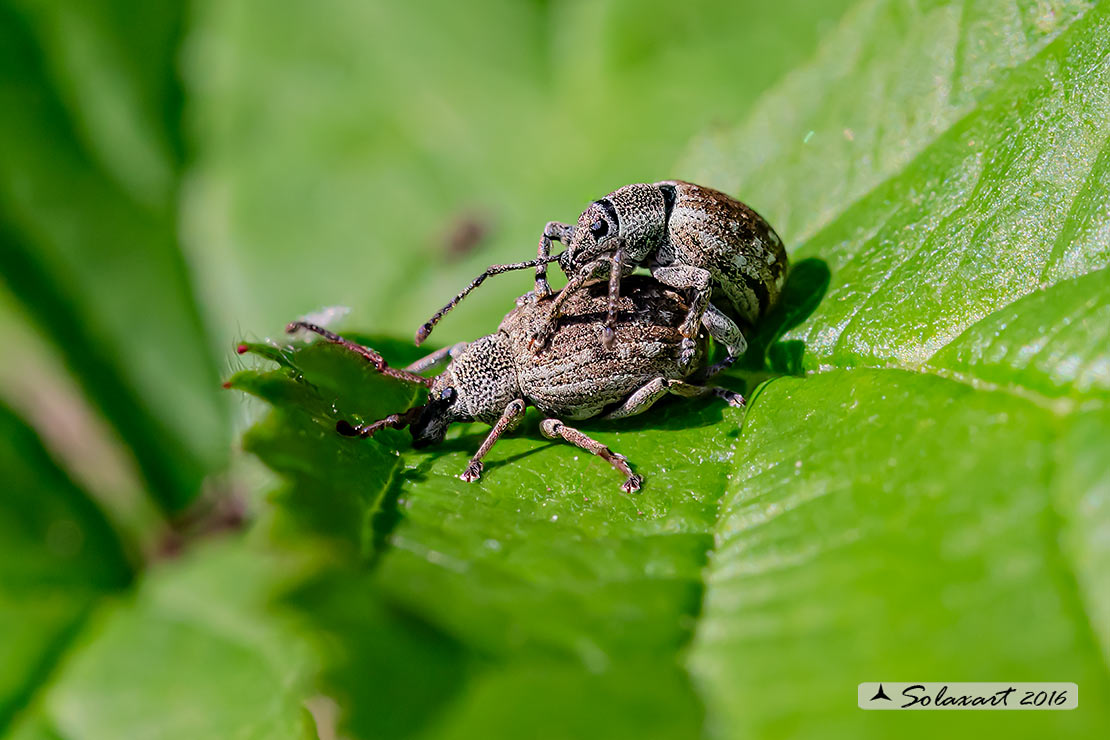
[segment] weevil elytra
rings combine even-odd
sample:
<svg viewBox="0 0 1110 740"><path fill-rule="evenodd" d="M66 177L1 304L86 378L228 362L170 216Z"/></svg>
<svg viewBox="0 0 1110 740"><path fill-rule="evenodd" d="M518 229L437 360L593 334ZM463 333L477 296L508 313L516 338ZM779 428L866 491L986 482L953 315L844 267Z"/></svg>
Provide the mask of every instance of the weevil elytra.
<svg viewBox="0 0 1110 740"><path fill-rule="evenodd" d="M391 368L378 353L313 324L298 321L288 325L288 331L308 330L346 347L367 359L381 372L403 381L424 385L429 389L426 403L362 426L340 421L336 430L347 436L366 438L387 427L410 430L415 448L441 443L451 422L483 421L493 427L460 477L469 483L480 478L484 457L502 434L516 427L530 404L549 416L540 423L541 434L552 439L562 439L604 459L625 477L622 487L628 493L639 489L643 479L632 470L626 458L562 421L598 417L617 419L642 413L667 393L690 397L714 394L734 406L743 406L743 397L729 390L700 384L705 372L706 341L703 333L696 333L692 361L682 365L677 361L684 337L677 328L690 309L679 293L645 276L631 276L611 312L607 283L586 284L563 301L563 318L546 347L535 353L529 346L530 337L546 322L554 297L523 300L504 318L496 333L440 350L403 369ZM597 343L597 333L609 316L613 319L613 341L608 347ZM444 371L432 378L418 374L447 363Z"/></svg>
<svg viewBox="0 0 1110 740"><path fill-rule="evenodd" d="M772 227L757 212L722 192L683 181L672 180L648 184L627 185L590 204L575 225L549 221L540 238L537 260L491 266L416 331L417 345L425 339L439 320L487 277L507 271L535 267L535 296L542 299L552 294L546 278L547 263L557 262L570 281L550 307L550 317L533 331L533 346L543 346L550 338L561 315L566 315L566 301L588 281L609 277L609 313L600 329L604 344L614 343L615 315L621 280L639 266L646 266L660 283L689 292L689 309L679 329L683 339L678 363L685 365L693 362L699 325L727 349L727 356L713 371L729 365L748 348L744 334L778 299L786 275L787 257L783 243ZM553 258L550 253L553 240L566 244L566 250Z"/></svg>

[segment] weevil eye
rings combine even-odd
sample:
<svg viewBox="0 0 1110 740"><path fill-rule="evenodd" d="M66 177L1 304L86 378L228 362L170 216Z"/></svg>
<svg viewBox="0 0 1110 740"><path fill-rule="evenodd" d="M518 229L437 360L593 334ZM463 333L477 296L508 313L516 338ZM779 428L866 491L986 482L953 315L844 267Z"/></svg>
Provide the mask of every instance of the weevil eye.
<svg viewBox="0 0 1110 740"><path fill-rule="evenodd" d="M442 391L440 395L440 399L449 404L455 400L456 396L456 390L452 387L447 387Z"/></svg>
<svg viewBox="0 0 1110 740"><path fill-rule="evenodd" d="M595 239L599 239L607 234L609 230L609 223L603 219L597 219L591 223L590 230Z"/></svg>

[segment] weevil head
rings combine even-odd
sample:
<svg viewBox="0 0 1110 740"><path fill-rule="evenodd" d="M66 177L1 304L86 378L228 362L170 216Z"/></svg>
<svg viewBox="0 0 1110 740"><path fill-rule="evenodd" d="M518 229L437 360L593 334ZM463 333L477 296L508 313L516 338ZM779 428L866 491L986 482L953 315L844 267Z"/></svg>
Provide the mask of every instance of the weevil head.
<svg viewBox="0 0 1110 740"><path fill-rule="evenodd" d="M569 245L560 257L560 265L568 274L576 268L591 261L601 254L615 248L615 239L619 236L620 224L617 212L607 197L591 204L581 215L575 228Z"/></svg>
<svg viewBox="0 0 1110 740"><path fill-rule="evenodd" d="M491 424L499 418L508 404L520 395L511 341L507 334L499 331L470 343L459 355L451 360L444 372L435 377L429 390L428 401L415 422L410 425L414 447L424 447L442 442L450 424L457 422L483 421Z"/></svg>
<svg viewBox="0 0 1110 740"><path fill-rule="evenodd" d="M419 416L409 427L413 442L413 447L417 449L440 443L444 440L449 425L454 422L463 420L467 415L460 415L458 405L458 391L450 384L451 380L447 379L442 382L433 385L429 392L428 399ZM444 377L445 373L436 378L437 382Z"/></svg>
<svg viewBox="0 0 1110 740"><path fill-rule="evenodd" d="M560 258L560 266L567 272L590 262L602 255L613 252L619 244L623 244L625 261L637 264L641 262L664 241L670 208L664 190L652 184L632 184L623 187L592 203L580 216L567 249ZM673 188L669 192L673 198Z"/></svg>

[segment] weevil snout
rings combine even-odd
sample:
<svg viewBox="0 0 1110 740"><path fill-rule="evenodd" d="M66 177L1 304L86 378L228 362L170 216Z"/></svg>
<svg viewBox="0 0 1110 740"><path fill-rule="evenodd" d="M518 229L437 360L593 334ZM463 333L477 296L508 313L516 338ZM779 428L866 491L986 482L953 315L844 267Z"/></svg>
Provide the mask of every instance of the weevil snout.
<svg viewBox="0 0 1110 740"><path fill-rule="evenodd" d="M453 387L446 387L438 394L430 396L426 404L415 421L409 426L413 441L413 447L419 449L440 443L444 440L448 426L453 420L452 407L457 397L457 393Z"/></svg>

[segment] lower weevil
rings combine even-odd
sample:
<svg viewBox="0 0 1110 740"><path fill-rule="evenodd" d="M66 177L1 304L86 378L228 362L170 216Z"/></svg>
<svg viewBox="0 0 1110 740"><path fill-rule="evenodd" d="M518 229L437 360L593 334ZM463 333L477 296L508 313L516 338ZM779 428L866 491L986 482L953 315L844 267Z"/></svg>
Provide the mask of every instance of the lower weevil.
<svg viewBox="0 0 1110 740"><path fill-rule="evenodd" d="M427 403L368 424L354 425L341 420L336 429L346 436L366 438L385 428L409 428L415 448L443 442L450 423L482 421L493 427L460 477L469 483L481 477L482 460L502 434L518 426L529 404L550 416L539 423L543 436L566 441L604 459L626 478L621 488L629 493L640 489L642 477L633 472L626 458L562 421L598 417L617 419L641 413L669 392L686 398L714 394L735 407L743 406L743 397L729 390L690 382L696 374L703 376L707 340L698 334L692 363L677 362L683 338L678 327L690 308L676 292L644 276L632 276L617 303L613 322L614 340L607 348L596 342L597 332L610 315L607 283L589 283L563 301L564 318L545 349L535 353L528 348L531 335L546 321L552 297L523 300L505 317L496 333L437 351L402 370L390 367L378 353L313 324L297 320L287 327L288 331L308 330L360 354L383 373L403 381L423 385L429 389ZM443 373L430 378L418 374L446 363Z"/></svg>

